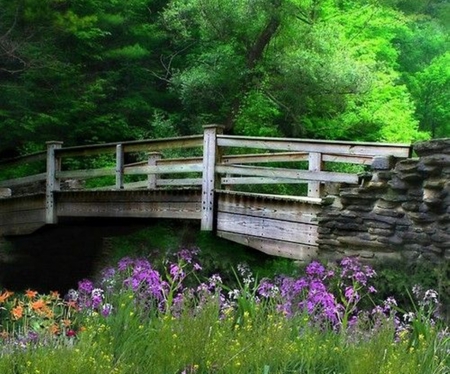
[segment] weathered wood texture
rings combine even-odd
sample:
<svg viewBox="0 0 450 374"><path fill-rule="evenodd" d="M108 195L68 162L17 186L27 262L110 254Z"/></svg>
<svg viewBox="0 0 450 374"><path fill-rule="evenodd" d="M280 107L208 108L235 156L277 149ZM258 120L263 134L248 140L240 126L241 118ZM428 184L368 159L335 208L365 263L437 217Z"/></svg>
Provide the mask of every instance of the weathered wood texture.
<svg viewBox="0 0 450 374"><path fill-rule="evenodd" d="M289 258L304 261L310 261L318 256L318 247L276 240L264 238L260 238L252 236L232 233L218 230L217 232L217 236L255 249L267 254L274 256Z"/></svg>
<svg viewBox="0 0 450 374"><path fill-rule="evenodd" d="M44 181L46 180L46 173L42 173L34 175L9 180L1 181L0 184L0 188L11 188L23 185L30 184L37 182Z"/></svg>
<svg viewBox="0 0 450 374"><path fill-rule="evenodd" d="M58 217L83 217L150 218L169 218L200 219L201 209L201 194L199 190L183 190L175 191L162 190L152 191L148 190L132 191L121 190L123 191L102 191L90 192L84 191L60 192L56 194L57 206L57 213Z"/></svg>
<svg viewBox="0 0 450 374"><path fill-rule="evenodd" d="M227 191L216 191L218 201L217 214L217 235L257 249L269 254L275 254L279 256L301 259L315 256L317 250L316 241L318 236L316 217L321 208L320 199L295 198L250 194L235 193Z"/></svg>
<svg viewBox="0 0 450 374"><path fill-rule="evenodd" d="M203 151L202 185L202 205L201 228L204 231L213 231L215 209L214 211L215 199L214 190L219 186L219 182L216 176L216 165L221 157L217 145L217 137L223 130L222 126L211 125L213 126L204 126Z"/></svg>
<svg viewBox="0 0 450 374"><path fill-rule="evenodd" d="M137 152L152 152L166 149L181 148L185 148L202 147L202 135L195 135L193 136L180 137L174 138L156 139L122 142L123 150L124 153ZM55 152L58 157L92 156L103 154L115 154L117 143L106 143L108 144L103 144L83 146L67 147Z"/></svg>
<svg viewBox="0 0 450 374"><path fill-rule="evenodd" d="M0 236L13 235L24 235L32 232L45 225L46 211L46 198L44 194L37 195L34 195L18 197L14 197L5 199L0 199Z"/></svg>
<svg viewBox="0 0 450 374"><path fill-rule="evenodd" d="M392 156L402 158L408 158L411 154L411 146L404 144L373 143L363 142L353 142L337 141L276 138L250 137L242 136L218 135L218 146L229 147L261 149L280 151L315 152L329 154L355 156Z"/></svg>
<svg viewBox="0 0 450 374"><path fill-rule="evenodd" d="M264 177L273 178L293 179L307 181L327 182L344 183L357 184L359 179L356 174L351 174L334 172L301 170L281 168L262 167L238 165L227 166L223 165L218 165L216 168L217 172L227 174Z"/></svg>

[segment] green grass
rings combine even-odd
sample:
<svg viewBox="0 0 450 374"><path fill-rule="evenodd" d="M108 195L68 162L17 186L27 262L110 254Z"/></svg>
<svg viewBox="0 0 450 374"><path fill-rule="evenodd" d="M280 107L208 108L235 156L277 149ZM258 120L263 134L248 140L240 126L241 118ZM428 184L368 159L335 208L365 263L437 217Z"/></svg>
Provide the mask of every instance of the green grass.
<svg viewBox="0 0 450 374"><path fill-rule="evenodd" d="M432 374L449 373L447 353L448 341L438 340L435 334L416 348L409 347L406 333L399 342L394 342L394 330L388 324L371 336L352 336L310 326L307 314L289 320L267 307L257 308L253 318L247 313L238 325L232 310L220 317L218 304L213 298L201 310L196 310L194 304L184 308L179 316L165 315L143 315L135 310L132 293L122 293L113 303L119 306L113 317L105 318L97 314L86 316L84 322L85 330L73 344L56 344L56 348L43 347L5 354L0 358L0 373L5 374L113 373L128 374L224 373L237 374L243 373L360 374Z"/></svg>

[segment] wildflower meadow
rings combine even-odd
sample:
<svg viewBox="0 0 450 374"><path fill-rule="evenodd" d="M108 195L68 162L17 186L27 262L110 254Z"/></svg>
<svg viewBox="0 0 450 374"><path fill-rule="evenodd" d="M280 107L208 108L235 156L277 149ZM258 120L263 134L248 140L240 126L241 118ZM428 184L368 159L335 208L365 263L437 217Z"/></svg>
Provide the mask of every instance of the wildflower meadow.
<svg viewBox="0 0 450 374"><path fill-rule="evenodd" d="M223 373L382 374L436 374L450 373L450 335L441 311L438 292L418 285L407 291L413 308L406 310L392 297L380 300L376 287L377 274L370 266L362 264L353 258L345 258L338 263L323 264L312 261L299 276L283 275L259 279L247 265L241 263L232 271L235 279L224 283L221 274L206 274L200 261L201 255L197 249L182 249L156 266L147 258L122 258L116 265L105 268L97 278L80 280L78 287L61 296L57 291L41 294L31 289L17 295L5 289L0 296L0 374L99 373L157 373L178 374Z"/></svg>

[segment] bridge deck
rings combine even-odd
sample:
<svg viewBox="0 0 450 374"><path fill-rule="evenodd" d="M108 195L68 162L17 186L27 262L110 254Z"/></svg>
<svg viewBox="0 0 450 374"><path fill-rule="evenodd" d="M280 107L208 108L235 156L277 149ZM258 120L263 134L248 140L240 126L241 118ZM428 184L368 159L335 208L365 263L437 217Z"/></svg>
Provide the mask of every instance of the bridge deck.
<svg viewBox="0 0 450 374"><path fill-rule="evenodd" d="M255 194L218 190L216 194L217 207L215 221L215 229L218 236L259 250L268 254L296 258L315 255L317 248L317 225L316 218L321 206L322 199L313 198ZM202 207L201 189L177 189L175 190L63 191L55 193L55 208L57 217L67 219L84 217L89 218L178 218L200 220ZM36 194L27 196L0 199L0 236L29 234L45 225L45 194Z"/></svg>

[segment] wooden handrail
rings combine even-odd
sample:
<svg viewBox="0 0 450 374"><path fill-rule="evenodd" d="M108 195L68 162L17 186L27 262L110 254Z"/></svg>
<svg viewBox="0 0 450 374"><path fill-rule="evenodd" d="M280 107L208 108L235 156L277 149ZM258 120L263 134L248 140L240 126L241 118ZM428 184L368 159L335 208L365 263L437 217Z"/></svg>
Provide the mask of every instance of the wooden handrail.
<svg viewBox="0 0 450 374"><path fill-rule="evenodd" d="M286 138L251 137L245 136L217 135L218 146L225 147L250 148L280 151L315 152L326 154L356 156L392 156L402 158L407 158L411 156L411 146L406 144L381 143L363 142L337 141L296 139Z"/></svg>
<svg viewBox="0 0 450 374"><path fill-rule="evenodd" d="M145 152L176 148L187 148L202 147L202 135L194 135L175 138L153 139L133 141L129 141L81 146L77 146L62 148L56 151L56 156L61 157L92 156L102 154L115 154L117 145L122 144L124 153L137 152L145 151Z"/></svg>
<svg viewBox="0 0 450 374"><path fill-rule="evenodd" d="M51 176L55 179L52 185L59 186L57 182L63 179L84 179L116 175L116 184L112 188L120 189L128 187L124 182L124 175L144 175L148 177L147 188L156 188L166 186L199 186L199 177L189 175L185 178L172 178L169 174L188 173L210 173L208 178L216 182L208 182L208 190L213 189L212 185L294 183L308 183L310 196L320 197L320 186L325 182L348 183L359 183L357 174L324 171L322 166L324 162L370 165L375 156L391 156L401 158L411 157L411 145L399 144L276 138L222 135L219 130L206 144L204 140L206 133L213 133L219 126L213 125L205 127L205 134L173 138L130 141L53 149L55 160L59 165L64 157L93 156L104 154L116 154L116 166L98 169L61 171L58 167ZM207 151L202 157L168 158L156 157L150 164L148 160L124 165L124 154L132 152L156 152L168 149L195 148L204 148L205 144L212 150L216 147L221 148L233 147L264 150L267 152L233 155L217 154L212 168L210 159L206 167ZM8 167L25 163L46 160L46 152L38 152L33 154L0 161L0 167ZM44 180L44 173L0 182L0 187L12 187ZM309 170L301 170L275 167L251 166L247 164L258 164L307 161ZM129 186L145 187L145 182L135 182ZM160 179L156 176L164 174L169 175L167 179ZM222 174L216 181L214 174Z"/></svg>

